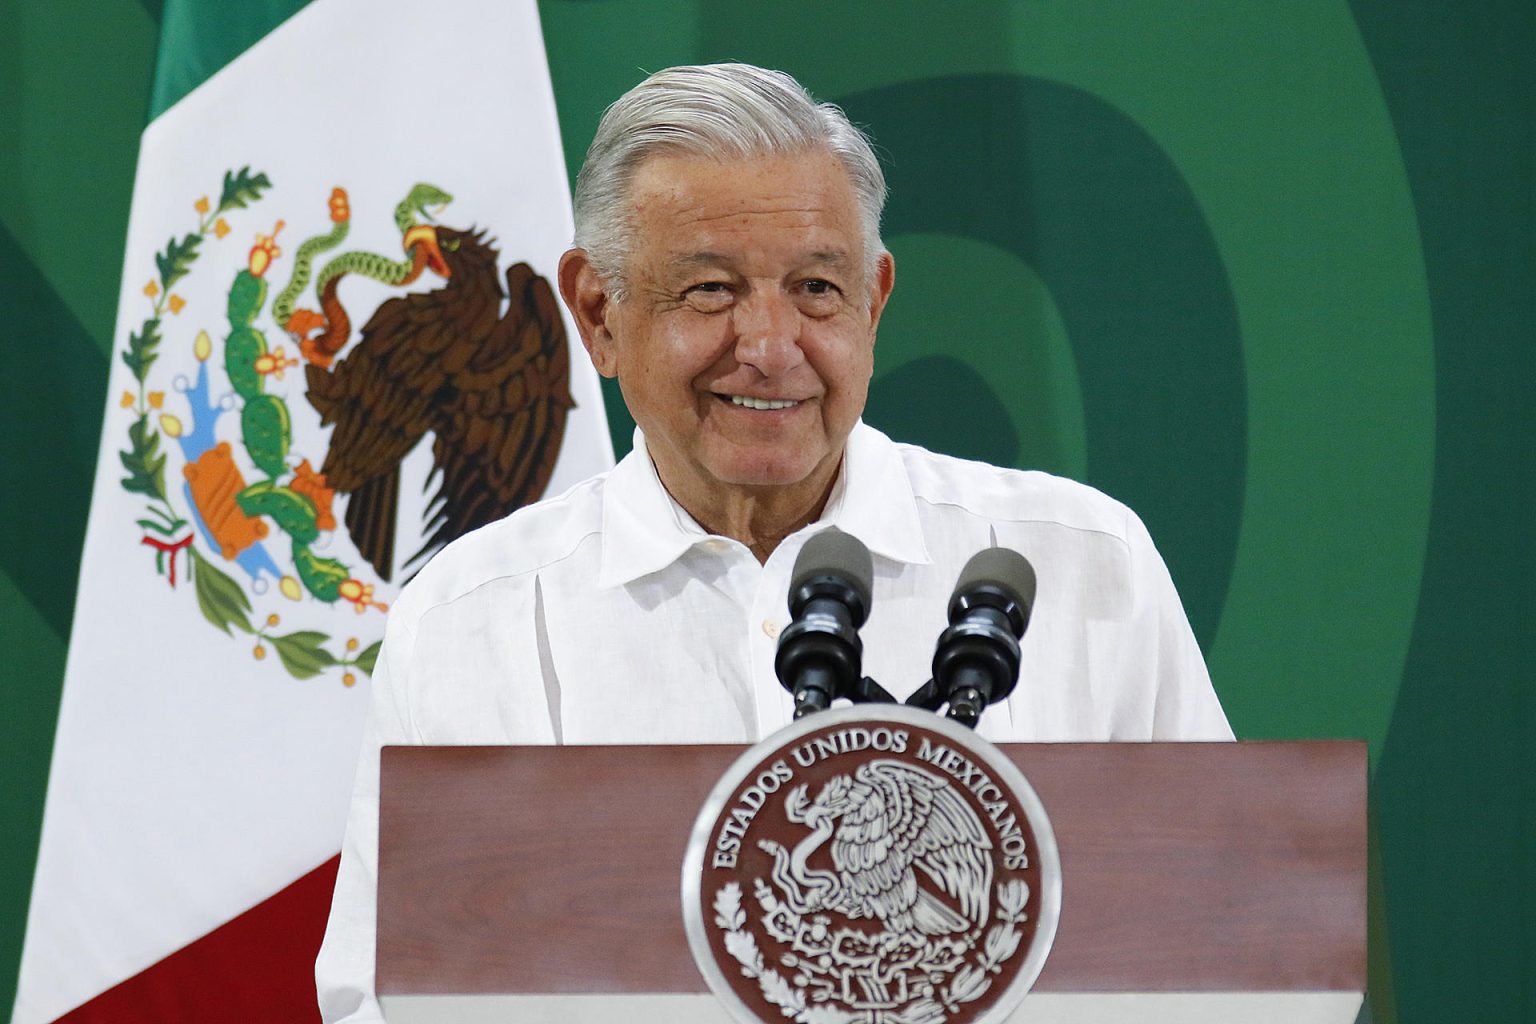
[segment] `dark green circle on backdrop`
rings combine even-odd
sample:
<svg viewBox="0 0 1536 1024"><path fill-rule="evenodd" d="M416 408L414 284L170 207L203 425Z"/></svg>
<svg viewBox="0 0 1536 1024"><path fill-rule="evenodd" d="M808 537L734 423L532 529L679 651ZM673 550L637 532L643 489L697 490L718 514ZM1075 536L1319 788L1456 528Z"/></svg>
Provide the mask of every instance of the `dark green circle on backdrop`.
<svg viewBox="0 0 1536 1024"><path fill-rule="evenodd" d="M1235 556L1247 449L1241 340L1235 308L1216 248L1190 190L1155 143L1120 112L1077 88L1020 76L975 75L929 79L842 97L856 116L878 125L892 189L884 227L898 256L904 232L948 234L984 242L1030 266L1044 284L1065 327L1081 386L1082 419L1087 451L1086 481L1125 501L1143 517L1178 576L1180 591L1196 634L1207 641L1215 634ZM869 420L935 449L1001 461L993 437L1027 421L1052 382L1019 377L1011 350L1041 345L1030 329L1051 314L1026 315L1013 331L979 342L991 365L958 364L945 356L957 335L997 326L977 323L1009 283L976 271L932 288L927 281L903 282L882 333ZM920 382L887 399L887 348L920 346L930 352ZM1041 450L1022 450L1010 461L1024 468L1045 465ZM951 399L940 408L920 397L936 392ZM979 345L972 337L958 346L974 353ZM1000 125L999 132L976 131L976 125ZM1012 416L986 415L999 405Z"/></svg>
<svg viewBox="0 0 1536 1024"><path fill-rule="evenodd" d="M844 106L882 142L901 131L905 111L859 109L883 91L966 78L1051 83L1085 93L1138 126L1184 182L1213 243L1238 324L1246 438L1235 547L1213 633L1211 610L1219 558L1198 554L1193 575L1184 561L1202 512L1171 492L1146 501L1122 486L1119 493L1152 520L1171 513L1190 518L1182 536L1155 533L1188 597L1218 690L1240 736L1362 735L1378 756L1400 683L1416 612L1433 486L1435 407L1433 337L1422 245L1402 157L1376 75L1347 5L1340 3L1203 9L1197 18L1179 3L1095 7L971 2L914 48L907 42L922 5L896 5L889 18L834 20L791 44L761 21L749 27L757 43L743 58L786 68ZM1029 122L985 120L992 107L951 109L948 116L984 138L1032 132ZM1080 335L1052 281L1083 379L1085 413L1096 401ZM990 175L1020 191L1037 190L1029 169L996 162ZM850 60L841 32L857 33L860 53L902 54L902 60ZM1116 489L1105 477L1098 432L1087 454L1088 477ZM991 380L994 390L1030 389L1030 381ZM1144 257L1178 262L1183 253L1153 251ZM1040 137L1037 146L1075 142L1066 136ZM1156 452L1164 441L1151 435L1144 451Z"/></svg>

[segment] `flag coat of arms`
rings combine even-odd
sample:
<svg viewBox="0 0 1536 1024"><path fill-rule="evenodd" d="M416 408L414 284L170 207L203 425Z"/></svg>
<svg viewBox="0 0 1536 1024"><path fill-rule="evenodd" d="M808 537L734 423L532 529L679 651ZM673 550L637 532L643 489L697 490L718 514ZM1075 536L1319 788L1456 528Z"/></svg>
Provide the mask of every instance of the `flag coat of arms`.
<svg viewBox="0 0 1536 1024"><path fill-rule="evenodd" d="M567 177L534 3L316 0L155 120L143 135L124 261L115 353L15 1011L17 1024L76 1020L277 1019L260 992L307 985L307 978L191 978L183 953L322 870L339 850L371 671L388 606L400 587L443 543L613 464L598 383L549 285L572 232ZM249 1005L177 1006L195 987L251 994ZM301 899L323 904L329 886L309 882Z"/></svg>

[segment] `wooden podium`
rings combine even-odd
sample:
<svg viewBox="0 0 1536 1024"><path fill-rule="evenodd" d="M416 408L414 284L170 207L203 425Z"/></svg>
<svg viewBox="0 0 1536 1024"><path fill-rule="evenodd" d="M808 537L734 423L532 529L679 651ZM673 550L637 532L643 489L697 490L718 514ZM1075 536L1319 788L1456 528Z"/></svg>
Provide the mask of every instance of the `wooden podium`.
<svg viewBox="0 0 1536 1024"><path fill-rule="evenodd" d="M1360 1006L1366 978L1366 750L1360 742L1003 745L1043 801L1055 830L1064 882L1059 930L1043 972L1012 1021L1075 1024L1134 1021L1352 1024ZM392 747L382 751L377 986L389 1023L529 1021L721 1022L728 1018L706 988L689 952L681 915L680 870L690 828L712 786L744 746Z"/></svg>

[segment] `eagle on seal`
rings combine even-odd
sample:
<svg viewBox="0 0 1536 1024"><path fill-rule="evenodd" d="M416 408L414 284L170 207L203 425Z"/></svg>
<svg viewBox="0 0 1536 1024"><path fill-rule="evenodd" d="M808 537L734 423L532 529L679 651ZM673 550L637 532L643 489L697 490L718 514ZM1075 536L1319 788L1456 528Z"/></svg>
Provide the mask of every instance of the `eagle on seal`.
<svg viewBox="0 0 1536 1024"><path fill-rule="evenodd" d="M331 369L313 362L305 367L309 401L333 430L322 472L330 488L350 495L344 518L358 552L386 582L393 574L400 463L429 431L433 436L433 480L439 485L427 508L426 542L405 564L417 563L449 542L540 497L553 473L572 400L569 390L569 357L565 331L550 284L523 262L509 267L503 280L497 273L498 249L479 231L437 227L433 267L447 282L436 290L390 298L372 314L353 349Z"/></svg>
<svg viewBox="0 0 1536 1024"><path fill-rule="evenodd" d="M833 777L810 802L804 784L786 796L787 818L813 830L790 851L768 839L759 844L776 859L772 876L795 913L837 912L851 919L878 919L892 932L938 936L982 928L987 922L993 869L990 842L976 813L943 778L896 760L874 760L861 765L852 774ZM809 858L830 840L831 872L811 866Z"/></svg>

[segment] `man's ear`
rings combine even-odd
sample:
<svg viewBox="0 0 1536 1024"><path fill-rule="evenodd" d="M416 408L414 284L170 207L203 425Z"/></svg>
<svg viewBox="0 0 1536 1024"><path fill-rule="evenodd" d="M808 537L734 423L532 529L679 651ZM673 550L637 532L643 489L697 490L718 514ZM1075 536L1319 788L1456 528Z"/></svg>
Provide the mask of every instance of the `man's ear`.
<svg viewBox="0 0 1536 1024"><path fill-rule="evenodd" d="M617 363L614 337L608 326L608 320L614 310L608 287L593 267L588 253L582 248L573 248L562 254L558 269L558 283L560 292L575 321L583 344L597 372L604 377L616 377Z"/></svg>
<svg viewBox="0 0 1536 1024"><path fill-rule="evenodd" d="M892 292L895 279L894 259L890 251L882 252L877 262L870 290L870 324L872 333L877 329L880 318Z"/></svg>

